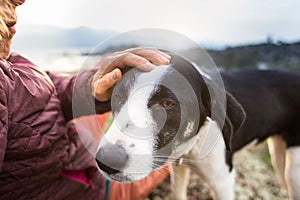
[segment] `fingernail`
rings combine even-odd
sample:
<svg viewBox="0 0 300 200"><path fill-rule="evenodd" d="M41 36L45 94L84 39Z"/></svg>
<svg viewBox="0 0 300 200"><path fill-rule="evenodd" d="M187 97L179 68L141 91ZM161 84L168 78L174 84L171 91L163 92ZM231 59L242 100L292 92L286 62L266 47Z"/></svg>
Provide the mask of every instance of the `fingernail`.
<svg viewBox="0 0 300 200"><path fill-rule="evenodd" d="M164 64L169 64L170 62L170 60L168 58L161 56L160 59Z"/></svg>
<svg viewBox="0 0 300 200"><path fill-rule="evenodd" d="M172 57L168 54L164 54L166 58L170 60L171 58Z"/></svg>
<svg viewBox="0 0 300 200"><path fill-rule="evenodd" d="M161 55L159 59L160 61L160 62L164 64L168 63L169 60L166 58L162 56Z"/></svg>

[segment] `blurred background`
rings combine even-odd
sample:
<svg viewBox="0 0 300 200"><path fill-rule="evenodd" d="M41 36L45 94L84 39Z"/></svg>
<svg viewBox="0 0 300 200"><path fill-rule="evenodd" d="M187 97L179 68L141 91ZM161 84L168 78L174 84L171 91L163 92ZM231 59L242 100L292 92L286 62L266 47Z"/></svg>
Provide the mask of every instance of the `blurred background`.
<svg viewBox="0 0 300 200"><path fill-rule="evenodd" d="M60 73L72 73L79 69L85 61L88 53L103 41L120 33L143 28L158 28L172 30L188 37L206 49L217 65L225 70L233 70L242 68L277 69L293 71L300 71L300 16L299 12L300 4L299 0L212 0L153 0L149 1L131 0L120 1L114 0L28 0L17 9L18 19L16 36L14 41L13 50L20 53L44 69ZM285 189L279 185L272 169L266 143L240 152L235 158L235 164L237 171L236 199L287 199L287 194ZM189 199L211 199L211 194L207 185L203 184L196 175L192 175L189 187ZM170 186L167 180L150 195L147 199L169 199Z"/></svg>
<svg viewBox="0 0 300 200"><path fill-rule="evenodd" d="M13 50L19 52L28 57L37 64L46 69L68 71L78 67L78 63L82 62L83 56L104 40L122 32L143 28L158 28L172 30L188 37L196 42L208 51L218 66L227 69L231 69L247 67L254 67L263 69L272 68L280 68L288 70L298 70L300 61L300 19L299 12L300 0L241 0L237 1L227 0L191 0L187 1L177 0L166 0L162 1L156 0L149 1L129 0L124 1L110 0L55 0L48 1L42 0L27 0L17 11L18 16L17 33L14 43Z"/></svg>

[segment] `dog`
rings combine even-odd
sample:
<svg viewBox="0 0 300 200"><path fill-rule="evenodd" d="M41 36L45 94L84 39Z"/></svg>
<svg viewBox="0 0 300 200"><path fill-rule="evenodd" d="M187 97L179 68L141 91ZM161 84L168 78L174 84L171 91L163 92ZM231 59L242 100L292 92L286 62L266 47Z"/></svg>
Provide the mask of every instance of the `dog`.
<svg viewBox="0 0 300 200"><path fill-rule="evenodd" d="M124 74L123 79L115 88L112 97L112 108L114 119L110 127L100 143L96 157L97 163L101 172L112 179L121 182L129 182L142 179L168 161L174 161L174 199L186 199L186 191L190 168L205 179L213 189L215 199L234 199L234 187L235 171L232 162L234 153L254 141L261 142L268 138L269 149L272 156L272 163L282 182L286 185L291 199L300 199L300 119L299 115L300 107L300 74L270 70L245 70L233 72L220 72L225 88L220 88L214 81L212 77L200 70L191 62L177 54L171 54L172 58L169 66L160 66L149 72L142 72L134 68ZM210 141L211 147L206 153L200 153L205 145L203 140ZM183 160L186 165L179 165Z"/></svg>

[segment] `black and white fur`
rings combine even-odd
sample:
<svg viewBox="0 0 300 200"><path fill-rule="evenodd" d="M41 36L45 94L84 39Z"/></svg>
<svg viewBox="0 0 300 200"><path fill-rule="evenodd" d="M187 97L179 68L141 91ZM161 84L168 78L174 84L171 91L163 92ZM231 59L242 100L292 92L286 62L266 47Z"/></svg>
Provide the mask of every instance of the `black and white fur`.
<svg viewBox="0 0 300 200"><path fill-rule="evenodd" d="M300 76L289 72L249 70L221 74L226 90L226 113L224 121L216 116L212 119L211 110L212 106L221 107L222 101L218 99L218 87L212 87L215 91L209 90L208 84L213 84L209 77L201 75L191 63L177 55L172 55L171 65L159 67L150 72L141 72L137 70L129 75L127 81L119 85L118 93L115 93L114 121L102 140L97 155L98 165L102 172L111 178L121 182L140 180L164 164L167 160L171 160L180 156L184 159L186 165L174 165L175 176L174 195L175 199L186 199L186 189L188 182L189 172L191 168L206 180L214 190L216 199L234 199L234 183L235 173L232 163L233 153L255 140L262 141L267 138L272 156L272 162L282 181L287 187L291 199L300 199L300 119L299 115L300 107ZM222 134L223 139L219 139L210 153L204 159L199 156L203 136L208 140L214 135ZM178 80L174 74L179 73L187 80L196 96L191 95L191 91L178 84ZM171 89L165 85L175 85L175 89L180 92L181 98Z"/></svg>

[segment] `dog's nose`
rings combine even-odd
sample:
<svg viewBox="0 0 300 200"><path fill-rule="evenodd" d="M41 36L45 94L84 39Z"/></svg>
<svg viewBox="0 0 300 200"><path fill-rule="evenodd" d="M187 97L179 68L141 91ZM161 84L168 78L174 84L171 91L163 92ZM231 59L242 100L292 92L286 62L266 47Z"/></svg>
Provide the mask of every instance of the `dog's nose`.
<svg viewBox="0 0 300 200"><path fill-rule="evenodd" d="M111 143L106 144L102 147L101 147L97 153L96 158L97 163L100 169L109 174L115 174L119 172L123 169L124 169L129 159L129 156L124 147L124 146L121 141L119 141L115 144L111 144Z"/></svg>

